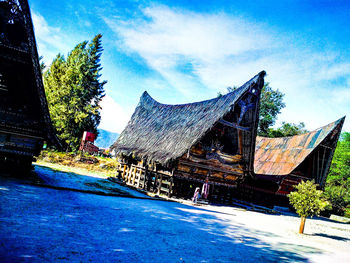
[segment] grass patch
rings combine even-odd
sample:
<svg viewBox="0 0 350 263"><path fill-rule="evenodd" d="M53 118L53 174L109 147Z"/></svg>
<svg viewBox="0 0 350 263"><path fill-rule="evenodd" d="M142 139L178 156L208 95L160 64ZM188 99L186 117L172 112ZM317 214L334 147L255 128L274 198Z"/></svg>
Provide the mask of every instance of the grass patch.
<svg viewBox="0 0 350 263"><path fill-rule="evenodd" d="M91 175L92 173L100 177L105 177L115 176L117 169L118 163L115 159L103 157L94 156L87 154L78 153L70 152L71 153L53 151L49 150L43 150L38 158L36 164L49 167L53 169L68 172L72 172L85 175Z"/></svg>

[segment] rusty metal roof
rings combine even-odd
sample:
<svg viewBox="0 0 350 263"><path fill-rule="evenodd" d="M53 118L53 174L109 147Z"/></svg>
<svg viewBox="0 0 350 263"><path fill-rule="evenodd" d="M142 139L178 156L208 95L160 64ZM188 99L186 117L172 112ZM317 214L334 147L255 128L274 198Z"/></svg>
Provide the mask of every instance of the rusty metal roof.
<svg viewBox="0 0 350 263"><path fill-rule="evenodd" d="M287 137L275 138L257 137L256 141L256 145L254 165L254 170L255 174L276 175L285 175L289 174L313 151L339 124L344 122L345 117L338 120L311 132L300 135Z"/></svg>

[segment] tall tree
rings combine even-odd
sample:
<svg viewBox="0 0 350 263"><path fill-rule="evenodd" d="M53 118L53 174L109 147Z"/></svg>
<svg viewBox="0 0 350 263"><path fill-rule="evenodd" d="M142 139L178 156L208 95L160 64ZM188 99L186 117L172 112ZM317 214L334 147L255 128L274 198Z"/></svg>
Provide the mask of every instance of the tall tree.
<svg viewBox="0 0 350 263"><path fill-rule="evenodd" d="M332 205L332 212L339 215L350 217L350 132L344 132L339 140L335 151L327 180L325 189L325 193Z"/></svg>
<svg viewBox="0 0 350 263"><path fill-rule="evenodd" d="M283 101L284 94L278 90L274 90L270 87L267 81L261 91L260 108L260 112L258 130L258 136L264 136L269 137L269 127L275 124L277 117L281 110L281 109L285 107L285 103Z"/></svg>
<svg viewBox="0 0 350 263"><path fill-rule="evenodd" d="M104 96L104 86L107 81L99 81L101 76L100 72L102 68L100 62L100 58L103 50L101 42L102 35L98 34L92 40L90 44L86 41L78 44L68 55L66 60L63 55L58 54L44 75L44 84L50 112L53 123L58 132L58 137L67 144L67 150L76 150L79 145L81 136L85 130L95 133L97 133L97 127L100 121L100 108L99 104Z"/></svg>
<svg viewBox="0 0 350 263"><path fill-rule="evenodd" d="M258 130L258 135L268 137L278 137L291 136L299 134L306 132L304 128L305 124L301 122L297 124L283 122L281 127L277 128L278 129L271 128L275 123L277 119L277 115L280 113L281 109L285 107L285 103L283 101L284 94L277 89L277 90L272 89L267 81L263 87L261 91L260 106L260 110ZM232 92L238 88L234 86L232 87L227 87L227 92ZM220 98L222 95L219 91L217 95Z"/></svg>

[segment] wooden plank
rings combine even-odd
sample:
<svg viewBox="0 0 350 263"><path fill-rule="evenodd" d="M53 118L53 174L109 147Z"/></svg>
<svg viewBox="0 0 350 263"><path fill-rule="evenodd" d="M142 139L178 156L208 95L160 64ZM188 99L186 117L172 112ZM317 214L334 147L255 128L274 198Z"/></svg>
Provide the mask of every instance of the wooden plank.
<svg viewBox="0 0 350 263"><path fill-rule="evenodd" d="M170 185L171 183L172 182L168 181L163 180L161 183L166 185Z"/></svg>
<svg viewBox="0 0 350 263"><path fill-rule="evenodd" d="M131 184L132 177L133 167L132 165L129 170L128 180L128 184Z"/></svg>
<svg viewBox="0 0 350 263"><path fill-rule="evenodd" d="M160 187L160 191L162 191L168 193L169 193L169 189L164 187Z"/></svg>
<svg viewBox="0 0 350 263"><path fill-rule="evenodd" d="M139 186L140 178L140 172L138 168L139 167L136 167L136 171L135 176L134 183L138 189Z"/></svg>
<svg viewBox="0 0 350 263"><path fill-rule="evenodd" d="M243 144L242 131L240 130L238 130L238 144L239 152L242 156L243 152Z"/></svg>
<svg viewBox="0 0 350 263"><path fill-rule="evenodd" d="M319 144L319 146L323 147L330 150L332 150L334 149L330 147L322 144Z"/></svg>
<svg viewBox="0 0 350 263"><path fill-rule="evenodd" d="M122 175L122 179L124 180L125 178L126 164L124 164L124 167Z"/></svg>
<svg viewBox="0 0 350 263"><path fill-rule="evenodd" d="M222 119L221 118L218 122L224 125L229 127L234 128L248 132L252 131L251 130L251 128L247 127L243 127L235 123L233 123L226 121Z"/></svg>
<svg viewBox="0 0 350 263"><path fill-rule="evenodd" d="M161 174L159 174L158 185L158 192L157 190L158 196L160 194L161 186L162 179L163 175Z"/></svg>
<svg viewBox="0 0 350 263"><path fill-rule="evenodd" d="M213 171L214 172L221 172L236 175L236 174L243 175L243 170L235 168L238 170L232 171L220 168L213 166L212 166L201 164L190 162L184 160L180 160L179 164L179 168L181 164L183 164L194 167L198 167ZM232 167L231 169L233 170L234 168Z"/></svg>
<svg viewBox="0 0 350 263"><path fill-rule="evenodd" d="M132 175L132 185L134 186L135 185L135 181L136 177L137 167L134 167L134 171Z"/></svg>
<svg viewBox="0 0 350 263"><path fill-rule="evenodd" d="M323 177L324 172L325 156L327 148L323 148L323 155L322 159L321 172L320 179L319 177L319 182L316 182L320 185L321 184Z"/></svg>
<svg viewBox="0 0 350 263"><path fill-rule="evenodd" d="M317 151L317 173L316 182L320 181L319 180L320 166L319 168L320 162L319 155L319 151Z"/></svg>
<svg viewBox="0 0 350 263"><path fill-rule="evenodd" d="M168 196L170 198L172 194L173 184L174 177L173 176L170 178L170 182ZM174 170L173 171L174 173Z"/></svg>

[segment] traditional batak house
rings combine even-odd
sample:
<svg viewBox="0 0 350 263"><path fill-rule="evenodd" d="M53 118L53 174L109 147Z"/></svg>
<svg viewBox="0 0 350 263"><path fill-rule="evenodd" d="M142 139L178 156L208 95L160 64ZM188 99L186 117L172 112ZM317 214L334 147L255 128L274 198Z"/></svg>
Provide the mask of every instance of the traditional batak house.
<svg viewBox="0 0 350 263"><path fill-rule="evenodd" d="M111 149L120 156L119 175L129 185L159 194L187 198L191 198L197 187L210 189L208 199L215 202L231 202L233 198L243 199L268 205L279 203L286 204L286 195L302 180L313 180L323 188L345 117L312 132L290 137L276 138L256 137L259 112L260 92L264 84L265 72L261 72L241 87L226 95L210 100L195 103L179 105L167 105L158 103L145 92L127 126Z"/></svg>
<svg viewBox="0 0 350 263"><path fill-rule="evenodd" d="M209 186L210 197L217 199L224 198L226 192L230 192L230 189L236 187L238 181L242 180L246 176L253 175L255 143L259 112L260 92L264 84L264 70L239 88L225 95L209 100L194 103L178 105L168 105L159 103L144 92L137 107L128 124L116 142L110 149L121 156L119 170L120 175L127 184L159 194L165 194L169 196L188 197L192 195L196 187L202 187L206 181Z"/></svg>
<svg viewBox="0 0 350 263"><path fill-rule="evenodd" d="M60 146L51 123L43 84L31 17L28 2L24 0L20 0L16 1L12 0L4 1L0 0L0 5L0 166L12 166L5 163L9 162L13 162L13 167L30 168L33 157L39 154L45 140L52 145Z"/></svg>
<svg viewBox="0 0 350 263"><path fill-rule="evenodd" d="M261 202L267 204L272 202L272 199L286 204L287 200L286 195L290 193L299 182L307 180L313 180L319 185L321 189L324 188L328 172L337 143L345 118L344 117L336 121L311 132L300 135L278 138L273 138L257 137L256 141L256 145L254 169L255 178L247 178L239 187L240 198L249 199L253 201L259 200Z"/></svg>

